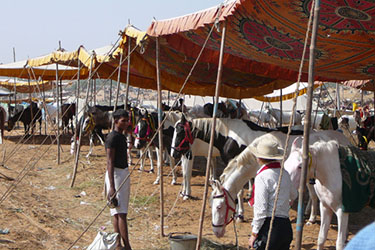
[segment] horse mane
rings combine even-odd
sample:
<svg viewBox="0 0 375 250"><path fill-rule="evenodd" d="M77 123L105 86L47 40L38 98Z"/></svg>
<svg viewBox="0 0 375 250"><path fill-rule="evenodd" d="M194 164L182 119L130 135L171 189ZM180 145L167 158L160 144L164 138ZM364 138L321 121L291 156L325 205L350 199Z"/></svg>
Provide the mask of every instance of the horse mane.
<svg viewBox="0 0 375 250"><path fill-rule="evenodd" d="M322 152L330 154L331 153L332 153L339 148L337 147L339 146L336 140L331 140L327 142L328 141L319 140L312 145L310 146L310 150L316 155Z"/></svg>
<svg viewBox="0 0 375 250"><path fill-rule="evenodd" d="M197 118L192 120L193 126L191 127L204 131L209 137L209 131L211 131L213 118ZM216 137L219 133L220 134L224 136L228 136L230 130L228 124L230 120L235 121L234 119L226 118L216 118L216 129L215 127Z"/></svg>

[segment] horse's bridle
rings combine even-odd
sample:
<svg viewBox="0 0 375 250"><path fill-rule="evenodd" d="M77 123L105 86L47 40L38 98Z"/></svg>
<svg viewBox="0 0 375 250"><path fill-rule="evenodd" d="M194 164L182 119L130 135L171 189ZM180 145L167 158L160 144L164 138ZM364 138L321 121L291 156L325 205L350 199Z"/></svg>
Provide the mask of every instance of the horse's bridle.
<svg viewBox="0 0 375 250"><path fill-rule="evenodd" d="M181 152L183 150L188 150L189 148L189 146L183 147L183 144L186 142L190 143L188 144L193 144L194 140L194 136L193 138L189 122L187 120L183 125L181 124L176 125L179 126L183 126L185 132L185 136L184 138L177 147L171 147L174 149L179 152Z"/></svg>
<svg viewBox="0 0 375 250"><path fill-rule="evenodd" d="M231 197L230 193L223 187L220 189L224 192L220 195L217 195L212 197L213 199L218 198L224 198L226 206L225 219L223 224L219 225L217 225L213 223L212 224L213 227L221 227L225 226L229 224L233 221L235 214L235 207L234 209L231 205L230 207L228 196L231 199L234 204L236 204L235 200ZM228 221L228 217L229 213L230 209L233 213L233 214Z"/></svg>
<svg viewBox="0 0 375 250"><path fill-rule="evenodd" d="M135 138L139 140L150 141L150 138L155 130L152 125L151 117L147 117L150 119L142 118L141 119L141 120L146 122L147 126L147 131L145 136L143 137L138 137L138 136ZM134 134L138 135L138 127L137 125L134 131Z"/></svg>

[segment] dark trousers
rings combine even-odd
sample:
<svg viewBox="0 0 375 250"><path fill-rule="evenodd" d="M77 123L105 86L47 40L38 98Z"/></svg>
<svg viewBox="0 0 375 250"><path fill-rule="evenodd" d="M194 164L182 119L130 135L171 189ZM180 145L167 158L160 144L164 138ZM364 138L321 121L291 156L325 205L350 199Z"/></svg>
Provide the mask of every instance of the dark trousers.
<svg viewBox="0 0 375 250"><path fill-rule="evenodd" d="M273 224L271 235L270 244L268 250L289 250L290 244L293 238L293 233L291 225L289 218L285 218L275 217ZM258 236L254 244L255 249L260 250L264 250L266 246L268 233L270 225L271 218L269 216L265 221L258 234Z"/></svg>

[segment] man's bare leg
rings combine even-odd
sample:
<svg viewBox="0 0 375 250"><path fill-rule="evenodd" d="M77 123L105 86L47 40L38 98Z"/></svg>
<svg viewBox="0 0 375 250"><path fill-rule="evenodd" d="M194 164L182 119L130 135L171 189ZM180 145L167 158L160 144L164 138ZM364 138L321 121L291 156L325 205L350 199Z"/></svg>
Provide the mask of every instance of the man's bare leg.
<svg viewBox="0 0 375 250"><path fill-rule="evenodd" d="M112 221L113 223L114 231L119 234L116 241L116 249L122 249L121 239L121 235L119 225L119 218L118 214L115 214L113 217L113 221Z"/></svg>
<svg viewBox="0 0 375 250"><path fill-rule="evenodd" d="M123 213L122 213L120 214L118 214L118 225L120 232L121 237L123 240L125 247L124 249L127 250L131 250L131 248L128 236L127 216L127 214Z"/></svg>

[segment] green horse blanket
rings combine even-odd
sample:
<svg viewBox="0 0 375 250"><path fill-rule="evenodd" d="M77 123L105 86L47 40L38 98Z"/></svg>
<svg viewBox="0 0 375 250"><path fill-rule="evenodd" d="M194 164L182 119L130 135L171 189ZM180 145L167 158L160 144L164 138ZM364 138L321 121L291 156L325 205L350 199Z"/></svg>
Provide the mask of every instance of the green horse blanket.
<svg viewBox="0 0 375 250"><path fill-rule="evenodd" d="M339 154L342 177L342 192L343 212L358 212L363 208L368 205L375 209L375 199L374 195L375 189L375 152L371 151L364 151L352 146L346 147L339 146Z"/></svg>

